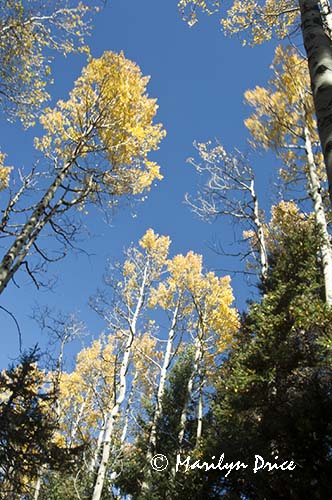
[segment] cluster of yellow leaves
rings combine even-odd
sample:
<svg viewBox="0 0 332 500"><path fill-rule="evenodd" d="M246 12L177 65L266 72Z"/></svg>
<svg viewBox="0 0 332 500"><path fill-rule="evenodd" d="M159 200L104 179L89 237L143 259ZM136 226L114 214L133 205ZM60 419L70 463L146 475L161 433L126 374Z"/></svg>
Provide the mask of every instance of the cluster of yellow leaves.
<svg viewBox="0 0 332 500"><path fill-rule="evenodd" d="M91 346L83 349L77 355L75 370L70 373L62 373L60 378L58 402L61 410L60 430L54 438L56 443L61 446L70 445L78 441L88 441L95 432L103 412L112 399L114 389L115 367L115 337L104 337L92 342Z"/></svg>
<svg viewBox="0 0 332 500"><path fill-rule="evenodd" d="M149 303L152 308L157 305L164 309L168 310L180 304L183 316L193 316L189 323L197 330L199 336L207 338L211 330L216 334L218 349L223 350L229 345L235 332L239 325L237 311L230 307L234 299L228 276L219 278L212 272L204 273L202 266L202 256L190 251L185 256L177 255L167 263L168 275L167 280L159 284L158 288L152 290Z"/></svg>
<svg viewBox="0 0 332 500"><path fill-rule="evenodd" d="M137 194L150 188L154 180L162 178L157 164L147 159L150 151L158 149L158 144L165 134L161 124L152 124L158 107L155 100L148 97L145 90L150 77L144 77L136 64L125 58L124 53L105 52L100 59L91 59L76 82L67 102L59 101L55 109L47 109L40 120L47 133L40 139L36 139L36 147L51 156L56 155L68 162L83 156L87 161L91 154L103 155L109 161L109 167L102 171L102 184L112 195Z"/></svg>
<svg viewBox="0 0 332 500"><path fill-rule="evenodd" d="M167 258L171 241L168 236L159 236L159 234L155 233L154 230L150 228L146 232L139 242L139 246L145 251L148 258L155 262L159 266L164 264Z"/></svg>
<svg viewBox="0 0 332 500"><path fill-rule="evenodd" d="M273 78L269 80L267 88L259 87L245 92L245 101L255 110L245 123L253 138L251 144L255 147L271 148L277 151L287 167L280 172L282 176L288 180L296 173L299 160L302 168L306 161L301 151L297 146L302 146L304 141L304 125L309 129L312 145L319 142L316 125L313 100L310 89L310 79L306 60L302 59L291 47L276 47L274 62L272 66ZM322 164L322 155L318 152L315 157L317 165Z"/></svg>
<svg viewBox="0 0 332 500"><path fill-rule="evenodd" d="M214 273L210 272L205 276L205 287L201 297L198 297L199 304L204 304L204 313L203 317L205 321L208 331L214 331L217 336L217 346L219 351L223 351L231 344L233 337L239 326L239 320L237 312L234 308L231 308L234 298L230 284L230 276L218 278Z"/></svg>
<svg viewBox="0 0 332 500"><path fill-rule="evenodd" d="M136 248L131 248L127 253L127 258L123 265L123 283L120 284L123 294L126 298L127 303L132 306L135 300L134 296L140 289L144 278L146 286L153 281L159 279L161 273L166 264L169 248L171 241L168 236L161 236L153 231L152 229L148 229L139 242L140 249Z"/></svg>
<svg viewBox="0 0 332 500"><path fill-rule="evenodd" d="M299 15L299 9L297 0L235 0L232 5L227 11L225 16L221 18L220 22L225 34L232 35L240 33L243 39L243 45L249 41L251 45L262 43L263 41L271 39L274 34L281 39L285 38ZM198 20L197 9L207 14L212 14L220 10L220 6L221 2L212 0L207 1L201 0L179 0L178 5L179 9L182 14L184 19L190 26L194 25ZM243 33L248 31L248 37Z"/></svg>
<svg viewBox="0 0 332 500"><path fill-rule="evenodd" d="M197 143L196 146L198 150L199 154L203 161L209 164L214 165L223 162L227 158L227 154L223 146L219 144L212 146L212 141L210 140L204 143ZM203 169L198 166L197 167L198 172Z"/></svg>
<svg viewBox="0 0 332 500"><path fill-rule="evenodd" d="M288 230L287 229L289 225L293 225L295 220L297 224L306 224L306 218L304 214L299 211L299 207L292 201L281 201L279 204L272 206L271 211L272 216L271 219L270 226L273 230L278 228L287 234Z"/></svg>
<svg viewBox="0 0 332 500"><path fill-rule="evenodd" d="M76 1L68 0L61 1L61 9L55 1L42 2L35 0L3 0L0 5L0 77L1 85L4 90L3 95L8 98L3 100L3 104L12 117L18 116L27 127L34 124L34 113L49 96L45 86L49 80L50 70L48 63L50 55L44 51L55 50L65 54L75 51L82 52L89 52L84 39L89 30L89 22L86 18L89 11L98 10Z"/></svg>
<svg viewBox="0 0 332 500"><path fill-rule="evenodd" d="M285 38L293 25L299 14L298 2L295 0L264 0L259 1L255 0L236 0L227 12L227 16L221 20L222 27L226 34L232 35L240 33L245 45L248 40L251 45L259 44L267 40L271 39L274 34L281 39ZM248 37L242 32L249 32Z"/></svg>
<svg viewBox="0 0 332 500"><path fill-rule="evenodd" d="M292 201L287 202L282 200L279 204L272 206L271 211L272 216L269 226L269 235L267 239L267 245L270 251L272 251L276 245L278 248L278 240L279 236L285 236L289 235L294 227L300 228L301 226L305 227L311 224L314 224L314 214L310 214L309 217L300 211L298 206Z"/></svg>
<svg viewBox="0 0 332 500"><path fill-rule="evenodd" d="M145 333L133 340L133 361L135 369L137 384L147 398L153 398L154 384L159 374L159 369L155 363L161 362L162 352L158 350L157 343L157 339L149 333Z"/></svg>
<svg viewBox="0 0 332 500"><path fill-rule="evenodd" d="M196 288L202 272L202 256L189 251L186 256L180 255L176 255L174 258L167 261L167 266L168 276L166 280L160 283L156 289L152 289L149 300L150 307L158 306L166 310L172 310L177 304L181 302L181 308L184 315L188 315L193 308L193 304L189 302L185 296L186 292L190 292Z"/></svg>
<svg viewBox="0 0 332 500"><path fill-rule="evenodd" d="M179 10L183 17L183 19L187 22L189 26L192 26L198 22L197 15L197 9L199 9L203 12L209 15L213 14L215 12L219 9L220 3L218 0L179 0L178 5Z"/></svg>
<svg viewBox="0 0 332 500"><path fill-rule="evenodd" d="M12 167L4 166L4 163L6 156L5 154L0 152L0 191L7 188L9 184L9 178Z"/></svg>

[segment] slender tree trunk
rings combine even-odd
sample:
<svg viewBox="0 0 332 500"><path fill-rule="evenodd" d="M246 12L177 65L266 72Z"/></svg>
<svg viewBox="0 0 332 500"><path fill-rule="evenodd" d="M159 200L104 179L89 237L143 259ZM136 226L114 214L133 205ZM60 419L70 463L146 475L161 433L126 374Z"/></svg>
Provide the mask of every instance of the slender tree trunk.
<svg viewBox="0 0 332 500"><path fill-rule="evenodd" d="M100 500L101 497L111 449L111 439L114 425L119 413L121 405L125 399L127 386L127 374L130 362L132 348L132 344L136 334L136 326L139 314L143 306L146 286L147 282L147 271L148 265L147 263L144 269L142 281L136 306L134 314L130 323L130 329L127 341L125 347L124 353L120 369L119 386L119 391L114 405L111 411L106 418L105 430L103 443L101 460L98 469L93 494L91 500Z"/></svg>
<svg viewBox="0 0 332 500"><path fill-rule="evenodd" d="M35 483L34 490L33 500L38 500L41 488L41 482L42 474L40 470L40 473L39 473Z"/></svg>
<svg viewBox="0 0 332 500"><path fill-rule="evenodd" d="M180 424L180 429L178 435L178 439L179 449L181 450L184 438L187 420L187 416L189 404L192 399L192 394L193 390L194 380L196 376L199 371L203 353L202 350L201 342L196 336L195 343L195 353L194 364L192 372L187 383L185 403L181 413Z"/></svg>
<svg viewBox="0 0 332 500"><path fill-rule="evenodd" d="M199 394L198 401L197 420L196 441L196 447L198 447L200 443L202 437L203 421L203 393L204 381L203 377L201 373L199 373L200 382L199 383Z"/></svg>
<svg viewBox="0 0 332 500"><path fill-rule="evenodd" d="M172 356L173 344L176 331L176 326L179 309L179 304L177 304L173 313L171 325L168 336L165 354L161 371L157 395L156 405L151 429L150 434L147 458L148 464L152 457L152 453L155 451L156 445L157 427L158 421L163 411L163 397L165 392L167 372L171 362Z"/></svg>
<svg viewBox="0 0 332 500"><path fill-rule="evenodd" d="M125 442L127 435L129 423L129 415L131 406L133 401L135 384L137 380L138 376L138 372L136 371L132 382L131 387L126 406L126 410L124 416L123 423L123 427L120 438L120 448L118 452L120 455L123 450L123 446ZM110 479L113 483L114 482L118 475L117 473L113 471L110 475Z"/></svg>
<svg viewBox="0 0 332 500"><path fill-rule="evenodd" d="M125 442L128 430L130 409L133 401L135 385L138 377L138 373L136 370L133 378L129 395L128 399L124 418L124 422L123 429L121 435L120 440L121 446Z"/></svg>
<svg viewBox="0 0 332 500"><path fill-rule="evenodd" d="M102 427L99 431L96 445L93 456L88 467L88 472L90 472L94 471L97 465L99 455L103 441L105 430L105 426L106 422L103 422L103 426Z"/></svg>
<svg viewBox="0 0 332 500"><path fill-rule="evenodd" d="M322 15L323 13L325 23L328 30L328 34L331 39L332 39L332 15L331 8L329 0L319 0L319 2L321 9Z"/></svg>
<svg viewBox="0 0 332 500"><path fill-rule="evenodd" d="M86 401L89 396L90 392L90 388L86 393L85 398L86 398L81 404L73 426L70 433L70 439L69 446L71 447L73 444L73 442L76 437L78 430L79 425L82 419L84 410L86 406Z"/></svg>
<svg viewBox="0 0 332 500"><path fill-rule="evenodd" d="M179 310L179 301L174 310L172 318L171 325L168 336L166 348L158 386L157 396L155 410L152 422L151 430L150 430L148 446L146 457L146 461L149 466L154 453L156 449L157 431L157 427L159 419L163 411L163 397L165 392L167 372L171 362L172 356L173 345L176 329L175 331ZM146 494L149 490L149 482L151 471L149 467L148 472L147 480L144 481L142 485L142 492Z"/></svg>
<svg viewBox="0 0 332 500"><path fill-rule="evenodd" d="M321 194L321 186L316 171L316 165L314 159L312 148L312 145L308 128L305 126L304 128L305 144L307 159L310 193L313 201L316 223L318 227L320 235L320 245L322 257L323 270L324 278L326 303L330 306L332 305L332 251L325 213L324 206Z"/></svg>
<svg viewBox="0 0 332 500"><path fill-rule="evenodd" d="M255 190L255 186L253 178L250 183L250 191L254 205L253 209L254 215L253 223L254 222L256 229L256 233L258 241L259 254L261 270L261 276L264 282L267 277L268 267L268 263L266 245L263 226L260 215L259 208L258 199Z"/></svg>
<svg viewBox="0 0 332 500"><path fill-rule="evenodd" d="M307 55L314 102L317 119L317 125L325 163L327 174L331 205L332 203L332 51L331 40L324 30L324 28L318 0L299 0L299 4L301 13L301 25L304 43Z"/></svg>
<svg viewBox="0 0 332 500"><path fill-rule="evenodd" d="M17 237L3 258L0 264L0 295L12 277L21 265L31 246L40 232L46 224L54 215L55 211L51 209L48 215L46 211L58 190L74 164L80 155L83 147L88 137L93 130L93 126L91 125L75 148L71 158L58 173L56 177L42 198L37 204L35 209ZM58 209L59 202L55 205Z"/></svg>

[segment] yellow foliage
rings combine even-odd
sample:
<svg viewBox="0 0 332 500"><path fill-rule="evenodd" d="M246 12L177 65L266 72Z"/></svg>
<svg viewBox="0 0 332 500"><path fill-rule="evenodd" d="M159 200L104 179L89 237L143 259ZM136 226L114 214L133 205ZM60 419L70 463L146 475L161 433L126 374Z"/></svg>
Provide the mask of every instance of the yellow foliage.
<svg viewBox="0 0 332 500"><path fill-rule="evenodd" d="M151 229L148 229L139 242L140 249L134 247L127 250L127 258L122 267L123 278L123 282L120 281L118 286L121 287L121 292L126 299L127 304L131 307L137 299L136 295L142 285L143 280L145 280L145 285L148 289L152 281L159 279L161 271L166 264L168 252L170 244L170 238L165 236L160 236Z"/></svg>
<svg viewBox="0 0 332 500"><path fill-rule="evenodd" d="M152 307L158 306L166 310L173 308L179 303L183 316L192 317L190 321L192 328L198 329L198 335L206 339L212 331L216 336L216 345L222 352L232 341L233 336L239 325L238 315L235 309L230 307L234 299L228 276L219 278L212 272L204 273L202 267L202 256L190 251L185 256L179 255L168 261L168 276L166 281L161 283L151 293L149 304Z"/></svg>
<svg viewBox="0 0 332 500"><path fill-rule="evenodd" d="M258 44L270 39L275 35L281 39L286 37L299 14L298 2L294 0L235 0L231 7L221 19L221 25L225 33L231 35L240 33L245 44L249 41L251 45ZM212 14L220 10L220 6L222 2L211 0L207 1L201 0L179 0L178 7L184 18L191 27L198 21L197 9L207 14ZM243 33L248 31L248 37Z"/></svg>
<svg viewBox="0 0 332 500"><path fill-rule="evenodd" d="M50 157L57 156L69 164L81 158L95 162L102 154L109 163L102 171L98 171L98 180L94 190L104 189L112 195L137 194L149 189L154 181L162 179L158 165L148 159L148 155L152 150L156 150L160 141L165 135L161 124L152 124L158 107L155 100L146 95L146 87L150 77L144 77L136 64L125 58L124 53L105 52L101 58L91 60L75 83L68 101L59 101L54 109L49 109L41 116L40 121L46 131L45 135L35 141L36 147Z"/></svg>
<svg viewBox="0 0 332 500"><path fill-rule="evenodd" d="M92 342L91 346L83 349L77 354L75 370L70 373L62 373L59 382L59 393L58 400L61 411L60 420L60 432L54 437L57 444L64 445L83 440L89 440L94 433L96 427L113 396L116 358L115 351L116 337L103 337Z"/></svg>
<svg viewBox="0 0 332 500"><path fill-rule="evenodd" d="M9 178L12 167L4 166L4 162L6 157L6 155L0 152L0 191L5 189L8 187L9 183Z"/></svg>
<svg viewBox="0 0 332 500"><path fill-rule="evenodd" d="M77 2L75 7L70 0L63 0L60 7L59 2L37 2L33 0L1 0L0 5L0 76L2 88L2 103L11 118L18 117L22 120L25 126L33 126L35 113L49 97L46 87L51 71L48 63L51 50L55 50L65 55L72 52L89 52L84 39L90 31L88 13L98 9L86 5L82 2Z"/></svg>
<svg viewBox="0 0 332 500"><path fill-rule="evenodd" d="M160 236L153 231L153 229L148 229L144 235L139 242L140 247L145 250L147 255L150 259L154 260L159 264L163 264L166 260L168 254L169 248L171 241L168 236Z"/></svg>
<svg viewBox="0 0 332 500"><path fill-rule="evenodd" d="M183 19L188 22L189 26L193 26L198 21L197 16L197 11L196 13L197 8L203 12L210 15L217 11L219 7L220 3L218 0L179 0L178 7L183 16Z"/></svg>
<svg viewBox="0 0 332 500"><path fill-rule="evenodd" d="M276 50L272 68L273 78L269 80L267 88L259 87L245 92L245 100L254 110L250 117L244 121L253 139L251 143L255 148L260 147L266 149L271 148L277 151L278 155L283 161L286 167L280 170L282 177L289 181L297 174L298 166L306 168L306 156L301 148L304 144L304 126L308 129L312 144L319 144L317 130L307 62L296 53L292 48L278 46ZM322 154L317 152L315 159L317 165L322 164ZM323 175L322 167L319 173Z"/></svg>
<svg viewBox="0 0 332 500"><path fill-rule="evenodd" d="M227 12L227 16L221 20L221 24L226 34L232 35L240 33L245 45L248 40L251 45L259 44L270 39L275 35L281 39L285 38L289 32L290 28L299 16L299 9L297 0L262 0L236 0ZM248 31L248 37L243 33Z"/></svg>
<svg viewBox="0 0 332 500"><path fill-rule="evenodd" d="M292 231L294 227L297 227L298 229L308 227L308 225L315 225L315 217L313 213L308 216L300 211L298 206L292 201L288 202L282 201L278 204L271 207L271 219L268 230L267 239L267 246L270 251L272 251L279 246L279 236L288 236Z"/></svg>
<svg viewBox="0 0 332 500"><path fill-rule="evenodd" d="M189 291L194 288L194 284L200 279L202 270L202 256L195 254L192 252L188 252L187 256L177 255L172 259L167 261L168 278L165 282L161 282L156 289L152 289L149 300L150 307L154 307L157 305L166 310L173 308L177 304L179 300L183 298L183 302L185 302L184 296L186 291ZM190 311L193 305L188 305ZM182 309L184 306L182 303Z"/></svg>
<svg viewBox="0 0 332 500"><path fill-rule="evenodd" d="M159 351L157 345L157 339L148 333L144 333L143 335L136 338L133 343L133 359L135 370L137 383L146 397L152 397L153 395L154 386L153 381L156 381L159 371L154 362L160 362L163 353Z"/></svg>

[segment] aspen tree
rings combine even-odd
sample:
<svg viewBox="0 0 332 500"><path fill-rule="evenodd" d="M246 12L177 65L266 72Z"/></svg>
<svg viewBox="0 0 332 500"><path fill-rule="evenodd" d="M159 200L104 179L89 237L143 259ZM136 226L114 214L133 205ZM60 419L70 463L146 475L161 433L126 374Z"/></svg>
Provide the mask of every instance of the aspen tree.
<svg viewBox="0 0 332 500"><path fill-rule="evenodd" d="M236 311L230 307L233 300L229 277L218 278L212 273L203 274L202 265L202 256L189 251L187 255L177 255L167 263L168 277L151 294L150 303L152 307L158 306L168 312L170 323L161 368L151 426L148 432L148 443L145 463L150 464L152 457L157 451L158 424L163 415L164 409L164 399L167 387L167 377L175 354L179 349L179 342L185 343L184 339L176 341L177 330L190 331L194 346L194 360L193 369L185 388L186 394L184 407L181 414L180 429L178 438L180 449L182 444L184 434L189 403L193 403L194 395L194 389L198 388L196 442L197 446L202 438L203 406L204 391L207 384L207 372L212 369L205 366L211 364L213 357L229 347L238 326L238 320ZM147 495L151 492L152 482L151 470L149 468L142 485L142 494ZM191 340L189 336L187 342Z"/></svg>
<svg viewBox="0 0 332 500"><path fill-rule="evenodd" d="M234 298L231 289L229 276L218 278L213 272L203 273L201 268L196 278L189 283L194 309L193 325L194 329L194 359L193 370L186 387L187 392L185 405L182 411L178 439L180 450L182 446L185 430L188 405L193 397L193 390L195 379L197 379L198 391L196 446L198 446L202 437L203 407L203 395L217 365L217 357L231 346L233 337L239 326L237 311L231 307Z"/></svg>
<svg viewBox="0 0 332 500"><path fill-rule="evenodd" d="M162 354L157 347L158 339L152 334L153 327L150 333L149 329L141 336L136 337L133 343L132 364L132 379L125 404L125 407L122 413L122 418L119 422L119 435L114 448L115 459L112 464L113 471L110 476L111 481L115 481L120 474L113 469L121 469L123 462L123 456L126 461L126 447L132 435L133 428L135 429L133 423L142 417L142 409L146 401L152 400L154 391L157 384L157 380L160 370L160 361Z"/></svg>
<svg viewBox="0 0 332 500"><path fill-rule="evenodd" d="M243 224L247 230L253 231L257 242L258 258L261 276L264 280L267 276L268 264L264 231L264 216L259 207L258 197L255 188L255 178L253 170L241 153L233 154L227 153L221 144L213 145L210 141L206 143L198 143L197 148L200 159L199 163L194 159L188 160L196 169L199 174L208 176L203 187L199 191L196 200L192 200L190 196L186 194L186 201L194 212L203 219L210 221L221 216L228 216L234 220Z"/></svg>
<svg viewBox="0 0 332 500"><path fill-rule="evenodd" d="M46 110L40 119L41 123L45 130L45 135L36 140L36 147L43 153L45 160L49 165L49 185L34 208L23 212L27 221L13 229L15 222L10 220L14 209L10 201L4 216L5 220L2 229L5 234L9 223L11 228L9 234L14 240L0 262L0 294L4 289L34 248L45 259L37 244L37 239L47 224L57 236L61 235L65 241L68 236L61 226L61 221L65 213L75 207L82 209L89 203L100 204L106 206L117 204L122 197L139 194L149 190L154 180L162 178L157 164L148 159L149 152L157 148L164 133L160 124L152 124L157 108L156 101L146 94L147 77L143 77L137 65L125 58L123 54L105 52L101 58L91 60L78 79L67 101L59 101L55 108Z"/></svg>
<svg viewBox="0 0 332 500"><path fill-rule="evenodd" d="M254 108L254 113L244 122L254 138L252 142L255 147L272 148L283 161L284 165L281 171L281 175L287 182L294 181L304 172L307 178L308 192L312 199L316 222L321 238L321 250L325 287L326 303L332 306L332 250L323 200L320 178L325 178L322 166L322 156L320 152L314 153L319 142L314 115L314 107L310 90L310 81L306 63L291 48L284 49L277 47L273 67L273 79L270 80L267 88L258 87L245 93L246 102Z"/></svg>
<svg viewBox="0 0 332 500"><path fill-rule="evenodd" d="M293 32L297 26L301 26L304 45L307 56L319 136L322 148L329 187L330 200L332 204L332 82L331 9L328 0L281 0L277 2L273 0L262 0L258 2L254 0L235 0L225 16L221 21L224 31L228 34L240 33L245 43L249 40L252 45L271 39L274 34L281 40ZM197 20L196 7L200 8L204 11L208 11L211 4L215 6L214 2L205 3L198 0L183 0L178 3L182 13L189 9L189 18L192 25ZM220 7L218 1L216 7Z"/></svg>
<svg viewBox="0 0 332 500"><path fill-rule="evenodd" d="M179 347L175 345L176 337L179 326L184 320L187 325L193 308L190 296L190 291L188 287L188 282L194 280L196 274L200 272L202 257L189 252L186 256L178 255L168 261L167 266L168 276L166 280L159 284L158 288L152 291L149 302L150 307L154 307L158 306L163 310L167 311L170 321L163 358L160 368L159 382L157 386L155 406L149 431L148 443L146 457L147 464L149 464L156 450L157 441L158 425L160 419L163 413L163 400L166 388L167 377L174 355L175 349ZM149 492L150 473L143 483L142 492Z"/></svg>
<svg viewBox="0 0 332 500"><path fill-rule="evenodd" d="M86 35L90 32L91 15L94 10L98 10L97 3L94 7L75 0L2 0L0 8L0 105L11 120L18 117L26 127L34 124L35 116L42 105L49 97L46 84L50 82L51 68L49 63L52 52L58 52L64 55L74 52L84 52L88 53L89 49L85 42Z"/></svg>
<svg viewBox="0 0 332 500"><path fill-rule="evenodd" d="M97 468L92 500L100 500L106 475L111 448L111 443L114 426L127 395L127 376L133 353L133 343L138 333L138 321L147 300L148 293L154 280L158 279L166 261L170 241L168 237L158 236L150 228L140 240L140 250L134 248L128 253L128 257L123 266L123 280L118 287L121 300L114 309L109 319L111 327L117 332L121 332L123 339L121 350L121 360L117 385L118 389L114 403L110 405L107 415L100 460Z"/></svg>

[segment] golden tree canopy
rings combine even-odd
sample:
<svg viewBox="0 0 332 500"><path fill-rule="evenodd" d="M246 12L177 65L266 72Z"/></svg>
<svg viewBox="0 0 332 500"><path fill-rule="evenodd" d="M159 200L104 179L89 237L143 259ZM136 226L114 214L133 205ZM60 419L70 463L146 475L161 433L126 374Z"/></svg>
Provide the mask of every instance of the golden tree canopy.
<svg viewBox="0 0 332 500"><path fill-rule="evenodd" d="M91 59L76 82L67 102L60 100L54 109L47 109L39 120L47 133L42 138L36 139L36 147L58 164L71 165L81 161L80 167L71 174L76 180L88 175L95 185L94 192L105 190L111 195L120 196L124 194L138 194L151 187L154 180L162 178L157 164L149 160L148 155L152 150L156 150L160 141L165 135L162 125L153 123L157 108L156 100L149 97L145 90L150 77L143 76L138 66L133 62L125 58L123 53L118 54L109 51L104 53L100 59Z"/></svg>

